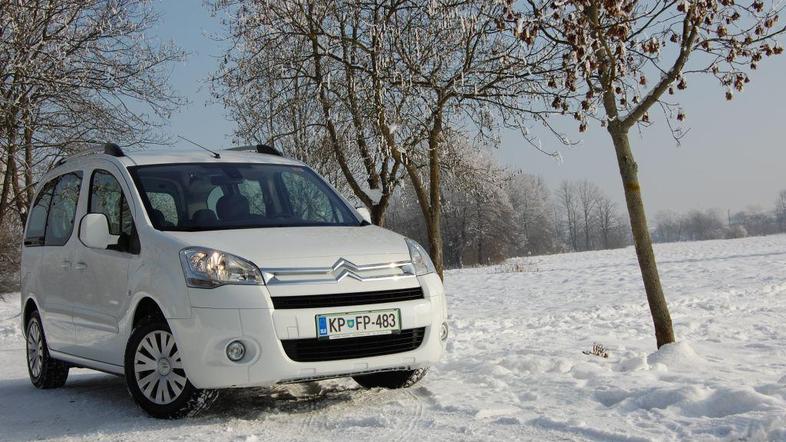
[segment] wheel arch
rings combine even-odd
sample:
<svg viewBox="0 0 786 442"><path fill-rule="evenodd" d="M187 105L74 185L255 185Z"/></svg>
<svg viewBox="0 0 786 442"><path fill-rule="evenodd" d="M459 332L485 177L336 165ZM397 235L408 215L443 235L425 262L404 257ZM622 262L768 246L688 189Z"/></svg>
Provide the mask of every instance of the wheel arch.
<svg viewBox="0 0 786 442"><path fill-rule="evenodd" d="M131 318L131 329L135 328L149 318L155 319L159 319L166 322L166 316L162 307L152 296L145 295L138 300L133 310L133 314Z"/></svg>
<svg viewBox="0 0 786 442"><path fill-rule="evenodd" d="M40 311L37 302L31 297L25 301L22 318L22 332L26 337L27 326L32 315L33 311Z"/></svg>

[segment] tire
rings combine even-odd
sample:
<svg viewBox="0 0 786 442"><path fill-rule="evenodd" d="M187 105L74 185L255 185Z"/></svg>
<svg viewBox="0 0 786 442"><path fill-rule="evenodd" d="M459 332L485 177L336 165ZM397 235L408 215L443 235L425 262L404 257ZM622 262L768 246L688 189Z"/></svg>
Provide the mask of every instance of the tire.
<svg viewBox="0 0 786 442"><path fill-rule="evenodd" d="M50 389L62 387L65 383L67 379L69 371L69 365L62 361L57 360L51 357L49 353L41 319L38 311L33 311L26 328L26 348L28 372L31 381L34 386L40 389Z"/></svg>
<svg viewBox="0 0 786 442"><path fill-rule="evenodd" d="M218 390L199 389L193 386L186 376L178 348L170 329L166 323L159 319L144 323L134 329L127 344L125 355L125 372L128 389L135 402L152 417L163 419L177 419L189 416L194 416L210 407L218 397Z"/></svg>
<svg viewBox="0 0 786 442"><path fill-rule="evenodd" d="M384 372L353 376L354 380L363 387L368 389L373 388L382 388L393 389L408 388L416 384L426 375L428 368L422 368L420 369Z"/></svg>

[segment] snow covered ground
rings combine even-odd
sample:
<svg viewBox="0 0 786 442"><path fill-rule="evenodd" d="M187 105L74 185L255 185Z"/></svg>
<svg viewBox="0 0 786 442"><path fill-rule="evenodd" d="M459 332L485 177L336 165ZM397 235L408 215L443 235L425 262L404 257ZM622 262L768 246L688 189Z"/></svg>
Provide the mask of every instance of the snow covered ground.
<svg viewBox="0 0 786 442"><path fill-rule="evenodd" d="M228 392L208 415L180 421L159 421L145 417L129 399L121 378L75 369L63 390L36 391L27 379L21 334L18 328L18 295L8 295L0 303L0 440L35 439L86 439L347 440L604 440L786 440L786 235L735 240L660 245L656 249L679 343L654 352L654 339L633 249L527 258L522 262L525 272L504 272L509 266L451 271L446 276L452 330L447 357L416 387L403 391L362 390L350 381L342 380L283 387ZM595 341L607 347L609 358L583 355Z"/></svg>

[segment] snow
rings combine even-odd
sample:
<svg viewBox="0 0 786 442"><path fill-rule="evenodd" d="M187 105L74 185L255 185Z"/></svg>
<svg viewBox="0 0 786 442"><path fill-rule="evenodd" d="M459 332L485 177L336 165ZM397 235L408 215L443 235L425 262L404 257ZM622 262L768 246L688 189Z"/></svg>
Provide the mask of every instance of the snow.
<svg viewBox="0 0 786 442"><path fill-rule="evenodd" d="M121 378L84 370L73 370L65 389L46 391L34 390L27 378L21 333L18 328L18 295L6 295L0 311L0 440L51 438L119 440L156 439L209 440L407 440L613 440L786 440L786 236L658 245L656 251L679 342L655 350L653 332L633 250L627 249L518 259L518 264L447 272L446 283L449 298L451 334L447 354L420 385L403 391L361 390L349 379L224 393L214 409L200 417L177 421L159 421L145 417L129 398ZM595 343L606 346L609 358L581 354Z"/></svg>

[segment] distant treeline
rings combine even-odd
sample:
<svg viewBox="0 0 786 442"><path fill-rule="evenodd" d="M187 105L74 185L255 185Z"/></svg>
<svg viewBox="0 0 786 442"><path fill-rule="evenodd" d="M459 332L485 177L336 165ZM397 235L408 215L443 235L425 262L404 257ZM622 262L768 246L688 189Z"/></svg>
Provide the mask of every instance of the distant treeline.
<svg viewBox="0 0 786 442"><path fill-rule="evenodd" d="M472 180L472 189L464 189L461 182L442 190L445 208L442 220L446 268L494 264L512 257L619 248L633 244L625 211L609 198L600 188L590 181L564 181L555 188L549 188L540 176L521 174L512 174L503 168L497 169L486 169L484 180ZM717 209L693 210L683 213L672 211L658 211L653 220L652 238L656 242L696 241L766 235L786 232L786 189L779 193L773 209L752 208L734 212ZM391 203L385 227L420 240L425 240L425 227L420 219L415 195L405 187Z"/></svg>
<svg viewBox="0 0 786 442"><path fill-rule="evenodd" d="M656 214L654 221L653 241L660 242L692 241L767 235L786 232L786 190L782 190L776 198L774 207L770 209L752 208L746 210L734 212L729 211L723 212L717 209L699 210L692 210L685 213L678 213L671 211L663 211Z"/></svg>

